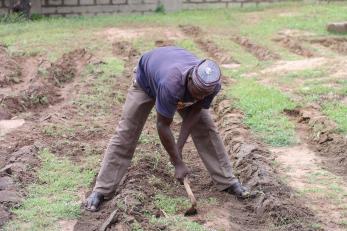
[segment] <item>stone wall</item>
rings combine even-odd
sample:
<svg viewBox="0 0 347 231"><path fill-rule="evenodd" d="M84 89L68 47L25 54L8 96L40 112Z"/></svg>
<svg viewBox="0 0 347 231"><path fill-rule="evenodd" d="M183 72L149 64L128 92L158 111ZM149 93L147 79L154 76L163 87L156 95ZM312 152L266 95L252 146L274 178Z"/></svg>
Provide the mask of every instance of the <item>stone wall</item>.
<svg viewBox="0 0 347 231"><path fill-rule="evenodd" d="M111 14L128 13L143 13L155 11L159 4L163 4L166 11L174 11L184 9L193 9L216 8L223 8L236 6L241 7L248 4L261 4L282 1L280 0L32 0L32 13L36 13L44 15L55 16L59 15L64 16L89 15ZM15 0L0 0L0 15L8 13L8 6Z"/></svg>

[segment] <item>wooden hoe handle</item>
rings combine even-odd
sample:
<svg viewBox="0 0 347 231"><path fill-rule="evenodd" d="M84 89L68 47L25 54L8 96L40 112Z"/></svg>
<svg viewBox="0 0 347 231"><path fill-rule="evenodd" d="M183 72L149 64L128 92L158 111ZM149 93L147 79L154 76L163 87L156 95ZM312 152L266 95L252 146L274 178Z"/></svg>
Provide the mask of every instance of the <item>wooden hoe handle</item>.
<svg viewBox="0 0 347 231"><path fill-rule="evenodd" d="M192 205L192 207L195 207L197 203L196 200L196 199L193 193L189 184L189 181L187 177L185 177L184 180L184 186L188 195L189 199L190 198Z"/></svg>

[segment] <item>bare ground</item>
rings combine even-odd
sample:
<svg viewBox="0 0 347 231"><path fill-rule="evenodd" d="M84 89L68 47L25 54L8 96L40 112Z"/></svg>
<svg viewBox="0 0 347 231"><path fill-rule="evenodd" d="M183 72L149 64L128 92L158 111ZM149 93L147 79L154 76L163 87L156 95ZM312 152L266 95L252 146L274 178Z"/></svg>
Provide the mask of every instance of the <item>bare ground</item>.
<svg viewBox="0 0 347 231"><path fill-rule="evenodd" d="M10 219L14 218L9 209L19 204L26 195L26 186L35 179L35 169L41 165L37 157L38 150L43 147L48 147L57 155L67 156L77 164L81 164L87 146L91 146L101 155L121 113L121 104L112 105L112 113L94 120L92 111L82 116L78 115L78 108L70 101L89 89L88 83L80 81L81 71L88 62L98 66L98 61L92 61L92 55L82 49L66 54L54 64L44 65L49 77L43 79L38 71L43 62L41 58L30 57L19 63L6 53L6 48L1 47L0 53L11 63L11 68L5 70L4 84L0 90L1 99L0 112L1 119L25 115L26 123L16 130L1 137L0 150L0 226ZM216 204L199 202L199 215L190 219L208 228L219 230L269 230L269 227L281 230L310 230L309 225L315 221L316 208L307 208L302 200L296 196L290 186L296 188L295 184L285 185L273 164L275 157L267 147L253 137L248 128L242 125L243 113L231 107L233 102L221 96L215 104L213 112L222 137L234 166L235 173L247 187L260 192L254 198L244 201L240 201L215 189L191 142L187 144L185 160L192 171L191 178L193 190L200 202L205 198L216 198ZM168 217L153 203L155 195L164 192L172 197L185 196L184 188L172 180L172 172L165 158L156 158L154 154L160 155L165 153L157 141L140 143L136 151L140 161L132 165L117 192L116 197L103 205L102 210L96 213L90 213L83 210L79 221L61 221L61 226L68 230L97 230L116 208L115 219L110 224L109 230L130 230L132 224L139 223L144 230L171 230L168 226L151 221L145 214L150 214L156 217ZM338 163L337 172L346 176L345 155L346 143L334 134L325 130L316 138L305 140L318 153L327 158L328 166L332 167ZM101 35L107 35L113 46L113 53L125 61L125 70L119 78L113 86L124 94L131 81L132 72L140 54L130 43L114 37L114 29L110 28ZM201 38L201 28L188 26L180 29L185 33L191 35L201 49L218 61L225 63L234 63L233 57L224 55L224 51L210 41ZM77 129L74 134L61 137L72 141L67 144L57 141L56 137L47 136L42 130L46 125L60 124ZM279 56L243 38L237 38L236 41L261 60L277 60ZM317 123L314 112L310 111L307 116L304 112L294 113L307 128L308 135L315 130L310 126ZM165 40L157 42L157 46L164 45L182 35L178 32L169 32ZM150 118L143 133L154 137L155 129L154 118ZM95 124L98 129L79 128L76 123ZM18 74L21 81L7 81L13 72ZM329 210L317 210L319 219ZM139 36L140 30L134 28L134 37ZM282 160L284 166L290 164L292 160ZM178 129L179 121L175 121L174 129ZM36 97L37 101L25 101ZM24 64L33 68L23 68ZM89 195L84 190L82 194ZM308 166L312 163L309 159Z"/></svg>

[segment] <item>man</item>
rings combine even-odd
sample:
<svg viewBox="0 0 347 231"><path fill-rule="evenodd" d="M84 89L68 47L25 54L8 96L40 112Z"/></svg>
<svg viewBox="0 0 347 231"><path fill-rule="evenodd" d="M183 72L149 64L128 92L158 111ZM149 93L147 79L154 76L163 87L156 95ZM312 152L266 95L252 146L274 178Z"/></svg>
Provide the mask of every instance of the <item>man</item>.
<svg viewBox="0 0 347 231"><path fill-rule="evenodd" d="M111 140L105 154L93 191L86 201L86 210L97 211L104 200L111 197L130 164L137 142L150 111L155 106L157 113L157 128L161 142L170 157L171 162L175 168L175 178L181 183L188 173L188 168L182 160L182 149L190 133L201 158L218 189L235 195L240 198L244 198L249 194L232 173L231 165L224 146L208 110L213 99L221 88L221 74L218 65L210 60L199 60L196 56L181 48L171 46L158 48L143 54L136 69L136 77L128 92L121 119L116 133ZM177 143L170 128L176 110L181 114L183 120Z"/></svg>

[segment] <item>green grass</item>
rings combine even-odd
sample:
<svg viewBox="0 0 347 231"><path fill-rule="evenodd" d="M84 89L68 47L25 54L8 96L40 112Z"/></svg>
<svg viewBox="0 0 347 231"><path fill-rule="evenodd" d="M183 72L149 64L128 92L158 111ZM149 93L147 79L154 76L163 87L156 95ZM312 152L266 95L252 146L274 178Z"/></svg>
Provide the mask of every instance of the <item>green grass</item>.
<svg viewBox="0 0 347 231"><path fill-rule="evenodd" d="M284 109L292 109L297 105L286 96L276 89L260 85L253 80L247 79L239 79L237 83L230 88L228 95L236 98L235 105L245 112L245 117L244 122L252 129L267 143L273 146L282 146L291 144L295 142L295 137L294 124L282 113Z"/></svg>
<svg viewBox="0 0 347 231"><path fill-rule="evenodd" d="M169 215L173 215L177 213L178 212L190 207L190 203L187 198L181 197L172 197L161 194L159 194L155 196L154 200L154 204L159 208L166 212Z"/></svg>
<svg viewBox="0 0 347 231"><path fill-rule="evenodd" d="M220 47L224 49L237 61L241 64L248 67L254 67L258 65L259 63L258 59L251 54L247 52L238 44L230 40L230 38L223 36L214 36L212 40Z"/></svg>
<svg viewBox="0 0 347 231"><path fill-rule="evenodd" d="M161 194L157 194L154 199L155 206L164 211L169 217L163 217L159 218L151 217L150 222L157 224L163 224L170 228L168 230L178 231L182 230L187 231L207 231L204 227L197 223L189 220L181 215L176 214L181 212L190 207L191 205L187 198L179 197L173 197ZM215 198L213 198L208 202L215 203Z"/></svg>
<svg viewBox="0 0 347 231"><path fill-rule="evenodd" d="M280 80L284 82L288 82L292 81L296 79L305 79L303 80L309 79L313 79L322 77L326 75L326 73L324 70L316 69L304 69L306 70L294 71L293 71L284 75L280 77Z"/></svg>
<svg viewBox="0 0 347 231"><path fill-rule="evenodd" d="M16 208L11 211L17 216L4 228L7 230L48 230L58 230L58 225L56 221L60 219L76 219L80 213L80 205L77 193L80 188L88 186L91 182L95 173L89 170L83 170L65 158L59 158L53 155L47 148L39 152L39 158L41 159L42 165L38 170L38 179L28 187L28 195L20 207Z"/></svg>
<svg viewBox="0 0 347 231"><path fill-rule="evenodd" d="M347 133L347 106L341 103L337 102L328 102L323 105L323 113L325 114L334 121L335 121L338 127L338 130L343 133Z"/></svg>
<svg viewBox="0 0 347 231"><path fill-rule="evenodd" d="M116 81L116 77L122 73L124 67L122 61L114 58L107 58L100 64L86 66L85 75L89 78L86 81L90 82L91 88L89 92L80 95L79 99L75 100L74 103L80 107L82 111L90 112L94 112L95 116L107 114L112 109L112 105L123 103L125 100L125 96L121 92L116 89L115 85Z"/></svg>
<svg viewBox="0 0 347 231"><path fill-rule="evenodd" d="M204 57L206 56L204 52L197 46L193 40L189 39L181 39L176 42L176 45L185 49L193 53L200 58Z"/></svg>

